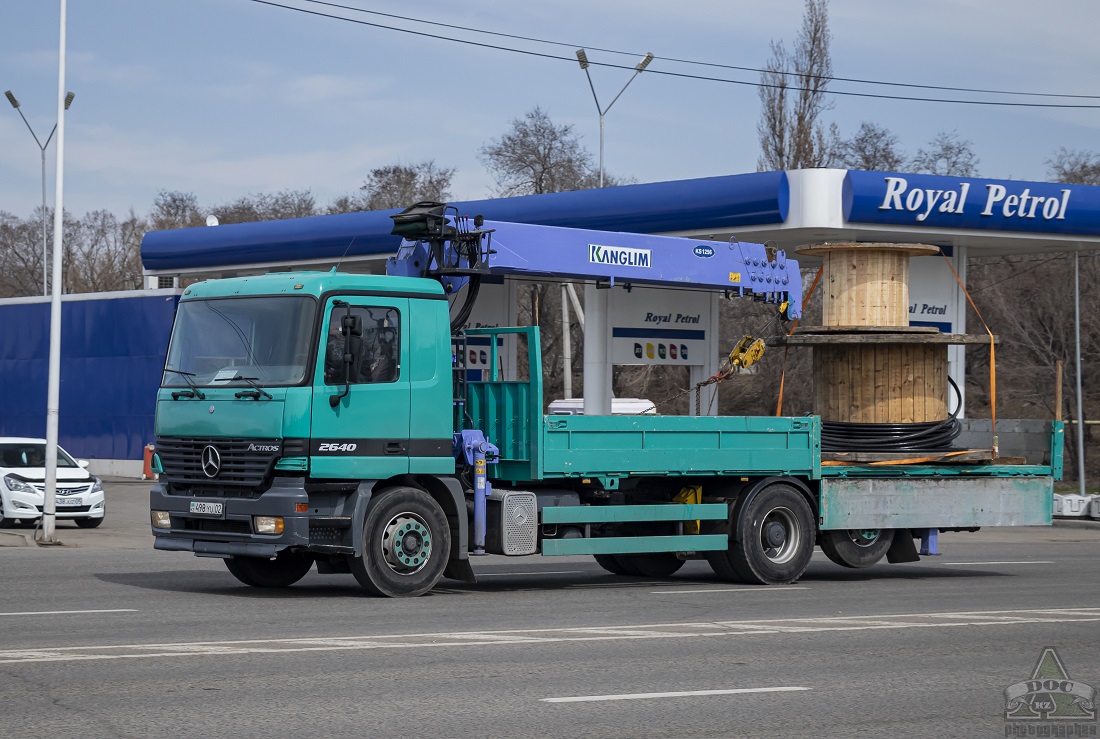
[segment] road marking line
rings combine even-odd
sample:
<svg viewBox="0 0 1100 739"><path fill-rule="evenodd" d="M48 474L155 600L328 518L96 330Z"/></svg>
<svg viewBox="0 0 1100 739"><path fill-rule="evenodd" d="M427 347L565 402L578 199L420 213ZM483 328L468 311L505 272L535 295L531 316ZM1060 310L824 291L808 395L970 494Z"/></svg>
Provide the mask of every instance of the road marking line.
<svg viewBox="0 0 1100 739"><path fill-rule="evenodd" d="M325 637L117 645L89 645L34 649L0 650L0 664L203 656L215 656L380 649L416 649L482 646L548 645L574 642L718 637L746 637L778 634L978 626L1006 626L1041 623L1100 623L1100 607L1071 607L1063 609L1041 609L866 615L831 617L623 625L596 625L564 628L499 630Z"/></svg>
<svg viewBox="0 0 1100 739"><path fill-rule="evenodd" d="M708 690L646 693L607 695L600 695L546 698L540 699L541 702L558 703L591 702L646 699L703 696L738 694L785 692L807 691L811 688L791 686L793 687L774 687Z"/></svg>
<svg viewBox="0 0 1100 739"><path fill-rule="evenodd" d="M804 590L811 589L807 586L779 586L775 587L758 587L736 588L694 589L685 588L677 590L664 590L650 591L651 594L684 594L736 592L779 592L793 590Z"/></svg>
<svg viewBox="0 0 1100 739"><path fill-rule="evenodd" d="M581 570L573 570L571 571L542 571L520 572L508 572L486 573L475 573L475 577L488 577L520 575L547 575L576 574L586 572Z"/></svg>
<svg viewBox="0 0 1100 739"><path fill-rule="evenodd" d="M140 612L136 609L100 609L96 610L80 610L58 611L20 612L14 612L0 613L0 616L27 616L50 615L96 614L97 613L113 613Z"/></svg>
<svg viewBox="0 0 1100 739"><path fill-rule="evenodd" d="M1054 564L1054 561L977 561L975 562L943 562L940 564L957 566L962 565L1019 565L1042 564Z"/></svg>

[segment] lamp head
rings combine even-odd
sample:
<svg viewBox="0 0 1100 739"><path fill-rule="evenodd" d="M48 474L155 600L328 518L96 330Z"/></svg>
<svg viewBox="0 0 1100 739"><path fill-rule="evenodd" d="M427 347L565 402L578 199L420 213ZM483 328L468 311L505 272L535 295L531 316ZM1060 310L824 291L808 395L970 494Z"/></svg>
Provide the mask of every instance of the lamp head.
<svg viewBox="0 0 1100 739"><path fill-rule="evenodd" d="M645 70L648 65L653 61L654 57L653 53L649 52L645 56L638 64L636 67L636 71L640 73Z"/></svg>
<svg viewBox="0 0 1100 739"><path fill-rule="evenodd" d="M11 90L5 91L5 95L13 108L19 109L20 105L19 101L16 99Z"/></svg>
<svg viewBox="0 0 1100 739"><path fill-rule="evenodd" d="M580 65L583 71L589 67L589 63L584 49L578 49L576 52L576 56Z"/></svg>
<svg viewBox="0 0 1100 739"><path fill-rule="evenodd" d="M75 93L68 91L64 99L64 109L68 110L72 103L75 97Z"/></svg>

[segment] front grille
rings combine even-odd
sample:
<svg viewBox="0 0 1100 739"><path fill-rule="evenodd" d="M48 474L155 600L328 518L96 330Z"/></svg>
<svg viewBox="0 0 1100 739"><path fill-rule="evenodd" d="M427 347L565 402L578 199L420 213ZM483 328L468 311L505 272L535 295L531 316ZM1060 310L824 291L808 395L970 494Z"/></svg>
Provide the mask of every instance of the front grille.
<svg viewBox="0 0 1100 739"><path fill-rule="evenodd" d="M234 495L240 494L241 489L259 489L269 477L274 464L281 455L282 441L269 439L246 439L159 437L156 441L156 450L164 470L161 477L173 485L206 492L224 494L228 487ZM202 452L208 446L214 447L220 455L221 465L216 475L212 477L205 473L202 466ZM272 446L276 451L249 451L257 446Z"/></svg>
<svg viewBox="0 0 1100 739"><path fill-rule="evenodd" d="M214 533L247 534L252 534L250 522L237 520L203 519L181 519L183 530Z"/></svg>
<svg viewBox="0 0 1100 739"><path fill-rule="evenodd" d="M67 484L59 481L56 486L56 495L61 496L70 496L90 491L92 483ZM40 493L45 493L45 483L33 482L30 485Z"/></svg>
<svg viewBox="0 0 1100 739"><path fill-rule="evenodd" d="M56 514L69 513L82 513L90 511L90 505L86 505L82 506L57 506L55 512ZM45 511L43 506L35 506L40 513Z"/></svg>

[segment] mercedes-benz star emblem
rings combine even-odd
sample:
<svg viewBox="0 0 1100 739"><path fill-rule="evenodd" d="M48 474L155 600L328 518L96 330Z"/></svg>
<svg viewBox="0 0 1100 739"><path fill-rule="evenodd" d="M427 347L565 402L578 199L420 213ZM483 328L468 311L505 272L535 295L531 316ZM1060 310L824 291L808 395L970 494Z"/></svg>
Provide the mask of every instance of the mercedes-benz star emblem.
<svg viewBox="0 0 1100 739"><path fill-rule="evenodd" d="M218 450L212 445L208 445L203 448L201 455L201 464L204 474L208 477L212 478L218 475L221 465L221 456Z"/></svg>

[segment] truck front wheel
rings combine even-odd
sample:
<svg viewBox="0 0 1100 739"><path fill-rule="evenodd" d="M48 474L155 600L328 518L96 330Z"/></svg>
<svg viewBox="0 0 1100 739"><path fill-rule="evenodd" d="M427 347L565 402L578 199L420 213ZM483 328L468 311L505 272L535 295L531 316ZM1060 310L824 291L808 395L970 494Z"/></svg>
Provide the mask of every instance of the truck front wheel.
<svg viewBox="0 0 1100 739"><path fill-rule="evenodd" d="M228 570L242 583L255 587L271 588L288 587L301 579L308 573L314 562L313 556L306 554L283 550L272 560L255 557L232 557L224 560Z"/></svg>
<svg viewBox="0 0 1100 739"><path fill-rule="evenodd" d="M425 492L412 488L394 488L377 495L371 502L364 525L361 556L349 558L350 569L361 586L374 595L389 597L418 596L430 590L440 579L447 564L451 541L447 518L437 502Z"/></svg>
<svg viewBox="0 0 1100 739"><path fill-rule="evenodd" d="M821 532L821 548L828 558L835 563L850 568L863 568L877 563L886 555L892 544L894 536L894 529L876 529L874 530L831 530Z"/></svg>
<svg viewBox="0 0 1100 739"><path fill-rule="evenodd" d="M814 549L814 518L809 503L799 491L790 485L780 483L770 485L753 496L740 510L740 521L730 522L742 533L738 540L730 539L728 550L712 553L708 559L716 573L725 578L755 584L773 584L792 583L802 575L808 566Z"/></svg>

